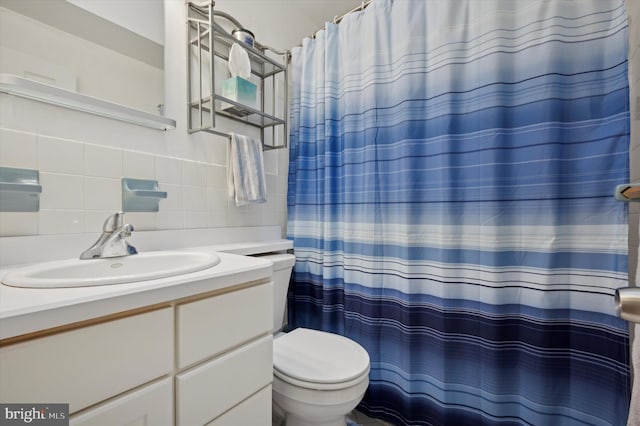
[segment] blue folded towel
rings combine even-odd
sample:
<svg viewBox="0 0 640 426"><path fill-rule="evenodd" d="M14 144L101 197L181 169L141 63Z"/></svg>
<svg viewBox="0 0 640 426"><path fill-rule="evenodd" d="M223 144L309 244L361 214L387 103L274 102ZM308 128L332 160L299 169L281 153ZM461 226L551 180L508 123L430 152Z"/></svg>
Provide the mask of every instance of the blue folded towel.
<svg viewBox="0 0 640 426"><path fill-rule="evenodd" d="M229 195L234 197L236 206L240 206L252 203L262 203L266 202L267 196L263 157L262 145L261 141L242 135L231 133L229 151L228 173Z"/></svg>

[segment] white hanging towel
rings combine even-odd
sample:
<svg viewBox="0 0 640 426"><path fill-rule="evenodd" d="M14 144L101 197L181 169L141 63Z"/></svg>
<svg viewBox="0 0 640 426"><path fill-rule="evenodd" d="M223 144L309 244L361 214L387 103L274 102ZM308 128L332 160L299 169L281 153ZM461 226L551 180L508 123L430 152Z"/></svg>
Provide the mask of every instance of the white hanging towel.
<svg viewBox="0 0 640 426"><path fill-rule="evenodd" d="M229 150L228 173L228 181L229 195L235 198L236 206L242 206L251 203L265 203L267 196L263 157L262 145L261 141L242 135L231 133Z"/></svg>
<svg viewBox="0 0 640 426"><path fill-rule="evenodd" d="M631 345L631 363L634 375L631 393L631 401L628 421L627 426L640 426L640 324L636 323L631 323L630 326L633 330L633 333ZM638 259L638 264L636 270L636 286L640 286L640 259Z"/></svg>

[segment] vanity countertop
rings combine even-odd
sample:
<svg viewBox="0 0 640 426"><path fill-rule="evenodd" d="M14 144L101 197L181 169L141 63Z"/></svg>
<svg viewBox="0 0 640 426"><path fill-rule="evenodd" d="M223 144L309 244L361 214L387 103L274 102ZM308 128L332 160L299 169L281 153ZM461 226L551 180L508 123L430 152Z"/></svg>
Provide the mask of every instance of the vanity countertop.
<svg viewBox="0 0 640 426"><path fill-rule="evenodd" d="M250 257L220 252L223 247L216 246L187 249L201 251L214 252L222 259L217 266L200 271L172 277L130 283L88 287L40 289L12 287L0 284L0 340L127 311L151 306L223 289L253 281L268 279L272 273L272 263L258 257ZM0 269L0 278L12 269L11 268Z"/></svg>

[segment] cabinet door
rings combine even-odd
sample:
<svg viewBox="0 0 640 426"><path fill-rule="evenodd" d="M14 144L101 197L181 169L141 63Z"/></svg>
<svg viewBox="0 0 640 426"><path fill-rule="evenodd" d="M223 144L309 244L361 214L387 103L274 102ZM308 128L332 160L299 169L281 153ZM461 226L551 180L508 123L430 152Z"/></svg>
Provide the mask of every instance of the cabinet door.
<svg viewBox="0 0 640 426"><path fill-rule="evenodd" d="M168 378L147 386L141 389L103 404L84 413L71 417L70 426L171 426L173 422L173 398L172 379Z"/></svg>
<svg viewBox="0 0 640 426"><path fill-rule="evenodd" d="M271 384L222 415L213 421L207 424L207 426L237 426L241 425L262 426L272 426L272 391Z"/></svg>
<svg viewBox="0 0 640 426"><path fill-rule="evenodd" d="M266 386L270 385L273 379L272 336L268 335L208 362L198 366L176 376L176 416L178 426L190 426L206 424Z"/></svg>
<svg viewBox="0 0 640 426"><path fill-rule="evenodd" d="M273 319L273 284L270 282L177 306L177 322L178 368L184 368L204 359L215 356L264 334L270 333Z"/></svg>
<svg viewBox="0 0 640 426"><path fill-rule="evenodd" d="M27 401L69 403L71 414L170 373L173 368L173 311L170 307L34 339L0 348L0 401L21 403Z"/></svg>

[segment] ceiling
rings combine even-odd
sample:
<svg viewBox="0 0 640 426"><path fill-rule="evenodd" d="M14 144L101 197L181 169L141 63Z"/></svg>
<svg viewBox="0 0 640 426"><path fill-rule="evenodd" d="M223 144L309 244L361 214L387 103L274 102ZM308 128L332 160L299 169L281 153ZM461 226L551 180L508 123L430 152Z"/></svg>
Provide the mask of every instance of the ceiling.
<svg viewBox="0 0 640 426"><path fill-rule="evenodd" d="M161 68L162 64L162 45L164 40L163 1L185 2L182 0L0 0L0 7L5 7L60 29ZM239 21L243 26L254 33L259 43L281 50L285 50L300 44L304 38L323 28L324 24L362 4L362 0L215 0L214 8L229 14ZM116 27L125 27L127 32L111 30Z"/></svg>
<svg viewBox="0 0 640 426"><path fill-rule="evenodd" d="M312 34L323 27L325 22L332 21L335 16L339 16L353 9L361 4L362 0L215 0L216 9L230 14L248 29L254 33L257 41L281 50L287 49L301 43L302 39Z"/></svg>

